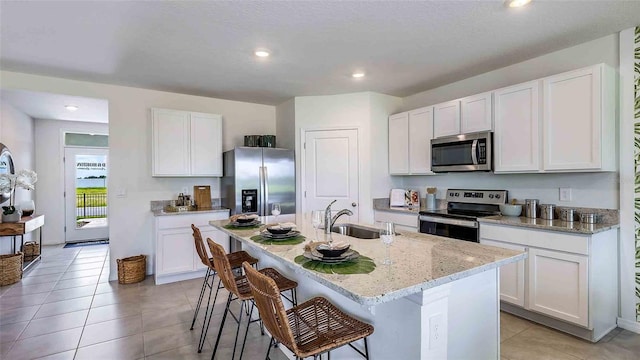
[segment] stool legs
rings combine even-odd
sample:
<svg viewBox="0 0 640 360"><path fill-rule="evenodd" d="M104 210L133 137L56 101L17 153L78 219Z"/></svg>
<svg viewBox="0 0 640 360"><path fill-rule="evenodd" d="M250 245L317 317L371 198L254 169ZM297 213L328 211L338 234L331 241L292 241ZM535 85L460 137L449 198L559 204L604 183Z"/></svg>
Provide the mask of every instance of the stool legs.
<svg viewBox="0 0 640 360"><path fill-rule="evenodd" d="M209 276L211 276L211 269L207 267L207 271L204 278L199 297L195 311L190 329L191 330L193 330L199 310L200 309L204 294L205 294L206 288L208 284Z"/></svg>
<svg viewBox="0 0 640 360"><path fill-rule="evenodd" d="M219 279L214 298L213 302L209 310L209 304L211 299L211 295L213 291L213 288L215 279L212 274L211 283L212 284L208 284L210 289L209 294L209 300L208 300L204 319L198 348L198 353L201 353L203 347L205 342L206 337L212 316L213 316L213 312L219 291L221 287L221 280Z"/></svg>

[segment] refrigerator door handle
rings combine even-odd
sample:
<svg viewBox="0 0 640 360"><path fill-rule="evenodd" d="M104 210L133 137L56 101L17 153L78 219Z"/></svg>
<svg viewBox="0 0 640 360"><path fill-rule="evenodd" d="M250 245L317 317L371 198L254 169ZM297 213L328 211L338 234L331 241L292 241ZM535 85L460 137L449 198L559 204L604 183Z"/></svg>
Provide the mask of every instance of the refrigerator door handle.
<svg viewBox="0 0 640 360"><path fill-rule="evenodd" d="M263 168L264 189L264 216L268 216L270 212L269 209L269 186L268 173L268 169L265 165Z"/></svg>
<svg viewBox="0 0 640 360"><path fill-rule="evenodd" d="M260 189L259 187L258 202L258 215L263 216L265 215L264 210L264 195L265 197L264 181L263 168L261 165L259 168L259 183Z"/></svg>

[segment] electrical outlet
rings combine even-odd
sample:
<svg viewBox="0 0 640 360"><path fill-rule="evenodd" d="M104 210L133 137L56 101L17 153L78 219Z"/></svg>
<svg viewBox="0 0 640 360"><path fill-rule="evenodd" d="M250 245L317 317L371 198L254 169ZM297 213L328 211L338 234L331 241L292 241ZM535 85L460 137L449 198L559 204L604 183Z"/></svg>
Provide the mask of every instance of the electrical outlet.
<svg viewBox="0 0 640 360"><path fill-rule="evenodd" d="M183 187L181 192L185 195L189 194L188 193L188 189L187 187Z"/></svg>
<svg viewBox="0 0 640 360"><path fill-rule="evenodd" d="M572 199L572 197L571 188L559 188L559 200L562 201L571 201Z"/></svg>
<svg viewBox="0 0 640 360"><path fill-rule="evenodd" d="M439 313L429 318L429 348L433 349L437 348L446 344L446 333L444 333L446 330L445 324L443 324L443 314Z"/></svg>

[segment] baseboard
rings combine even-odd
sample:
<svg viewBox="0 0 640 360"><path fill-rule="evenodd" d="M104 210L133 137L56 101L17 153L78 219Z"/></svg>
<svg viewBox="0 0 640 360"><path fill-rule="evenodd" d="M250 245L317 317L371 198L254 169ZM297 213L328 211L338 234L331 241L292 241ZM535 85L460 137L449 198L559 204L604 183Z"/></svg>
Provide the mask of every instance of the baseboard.
<svg viewBox="0 0 640 360"><path fill-rule="evenodd" d="M617 323L618 327L622 328L629 331L640 334L640 322L637 322L621 318L617 318Z"/></svg>

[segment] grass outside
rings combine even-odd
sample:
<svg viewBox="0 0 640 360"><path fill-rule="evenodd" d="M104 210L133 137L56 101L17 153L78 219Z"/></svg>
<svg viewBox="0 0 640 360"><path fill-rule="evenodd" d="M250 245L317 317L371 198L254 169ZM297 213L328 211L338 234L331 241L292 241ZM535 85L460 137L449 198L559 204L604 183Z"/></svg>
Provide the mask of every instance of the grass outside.
<svg viewBox="0 0 640 360"><path fill-rule="evenodd" d="M90 188L76 188L76 207L80 208L85 206L90 207L99 207L107 205L107 188L103 187L94 187ZM82 196L86 194L86 197ZM86 204L84 203L86 198Z"/></svg>

